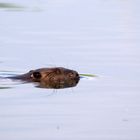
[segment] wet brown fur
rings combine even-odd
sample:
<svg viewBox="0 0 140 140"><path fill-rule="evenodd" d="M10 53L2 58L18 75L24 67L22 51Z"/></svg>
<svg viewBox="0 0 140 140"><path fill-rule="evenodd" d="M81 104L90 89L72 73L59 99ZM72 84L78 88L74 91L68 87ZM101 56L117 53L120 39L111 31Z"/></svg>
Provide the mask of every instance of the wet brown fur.
<svg viewBox="0 0 140 140"><path fill-rule="evenodd" d="M41 87L52 88L62 88L75 86L79 81L79 76L78 72L77 72L73 70L68 69L61 67L56 67L52 68L42 68L34 70L29 71L29 72L22 75L18 75L18 76L11 77L11 79L20 80L28 82L35 82L39 83L40 88Z"/></svg>

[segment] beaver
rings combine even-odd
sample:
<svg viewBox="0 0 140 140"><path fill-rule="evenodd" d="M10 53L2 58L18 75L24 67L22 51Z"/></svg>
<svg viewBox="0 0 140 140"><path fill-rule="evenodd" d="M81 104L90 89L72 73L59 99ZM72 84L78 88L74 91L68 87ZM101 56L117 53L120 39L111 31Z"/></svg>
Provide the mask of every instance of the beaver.
<svg viewBox="0 0 140 140"><path fill-rule="evenodd" d="M73 70L61 67L56 67L52 68L39 68L41 69L32 70L24 74L19 75L11 77L7 77L13 80L19 80L27 82L32 82L37 83L37 87L46 88L56 88L54 89L63 88L72 87L76 86L79 81L80 77L78 73L79 72L77 72Z"/></svg>

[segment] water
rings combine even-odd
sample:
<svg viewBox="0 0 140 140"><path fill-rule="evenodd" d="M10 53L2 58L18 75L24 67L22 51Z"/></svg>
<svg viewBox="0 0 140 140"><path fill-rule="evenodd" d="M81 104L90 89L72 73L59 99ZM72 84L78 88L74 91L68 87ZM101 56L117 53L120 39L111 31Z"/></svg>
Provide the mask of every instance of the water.
<svg viewBox="0 0 140 140"><path fill-rule="evenodd" d="M33 84L22 84L4 80L0 81L1 87L11 87L6 89L0 89L0 139L5 140L47 140L45 139L54 140L58 139L63 140L74 140L72 139L82 140L140 140L140 133L139 135L140 128L140 77L140 43L139 38L140 34L139 21L139 6L140 2L137 0L122 1L122 0L107 1L100 0L96 1L88 0L85 1L81 0L50 0L46 1L42 0L31 1L5 0L4 3L8 2L14 4L11 8L0 8L0 73L4 76L2 73L8 70L7 74L12 74L23 73L36 68L52 66L62 66L76 70L80 73L95 74L99 77L91 79L81 79L79 83L76 87L72 88L56 90L35 88ZM15 4L18 8L14 9Z"/></svg>

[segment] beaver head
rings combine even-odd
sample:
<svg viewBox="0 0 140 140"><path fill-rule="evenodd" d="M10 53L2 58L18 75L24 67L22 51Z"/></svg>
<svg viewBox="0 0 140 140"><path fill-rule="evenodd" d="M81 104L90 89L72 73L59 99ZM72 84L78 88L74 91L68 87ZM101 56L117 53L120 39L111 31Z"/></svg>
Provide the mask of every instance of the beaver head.
<svg viewBox="0 0 140 140"><path fill-rule="evenodd" d="M12 79L17 79L22 80L28 82L37 82L39 87L54 88L62 88L75 86L79 81L79 75L76 71L68 69L61 67L56 67L52 68L43 68L29 71L28 73L22 75L16 76Z"/></svg>

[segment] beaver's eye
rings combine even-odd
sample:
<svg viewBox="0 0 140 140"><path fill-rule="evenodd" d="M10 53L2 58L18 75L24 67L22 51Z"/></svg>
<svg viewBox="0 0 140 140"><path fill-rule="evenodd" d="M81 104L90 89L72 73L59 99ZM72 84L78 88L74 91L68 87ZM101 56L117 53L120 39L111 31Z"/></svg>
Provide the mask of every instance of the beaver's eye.
<svg viewBox="0 0 140 140"><path fill-rule="evenodd" d="M74 77L74 74L72 72L68 74L70 78L71 77Z"/></svg>
<svg viewBox="0 0 140 140"><path fill-rule="evenodd" d="M37 79L40 79L41 77L41 76L40 72L33 72L33 77Z"/></svg>

